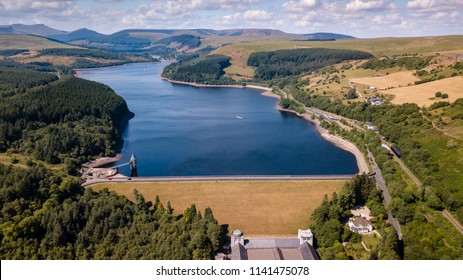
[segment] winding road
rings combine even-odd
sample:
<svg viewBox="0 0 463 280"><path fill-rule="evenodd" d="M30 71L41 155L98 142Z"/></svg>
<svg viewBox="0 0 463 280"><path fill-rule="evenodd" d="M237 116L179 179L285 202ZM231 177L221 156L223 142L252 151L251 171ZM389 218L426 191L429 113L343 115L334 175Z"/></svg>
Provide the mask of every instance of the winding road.
<svg viewBox="0 0 463 280"><path fill-rule="evenodd" d="M369 160L374 173L375 180L377 185L381 191L383 196L383 203L386 209L388 209L388 206L391 200L391 197L385 183L380 170L372 154L369 149L367 149L368 155ZM389 223L394 227L397 233L399 239L402 240L402 234L400 225L397 219L393 215L391 211L392 210L387 210L388 218Z"/></svg>

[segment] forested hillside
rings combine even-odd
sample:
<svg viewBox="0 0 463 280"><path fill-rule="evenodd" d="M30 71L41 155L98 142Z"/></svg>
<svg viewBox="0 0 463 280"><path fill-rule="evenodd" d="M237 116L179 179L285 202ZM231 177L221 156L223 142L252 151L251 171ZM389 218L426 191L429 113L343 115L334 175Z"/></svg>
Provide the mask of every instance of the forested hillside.
<svg viewBox="0 0 463 280"><path fill-rule="evenodd" d="M225 73L223 69L230 65L230 58L222 55L210 55L204 57L170 64L164 68L162 76L169 79L178 81L205 84L233 84L234 81L223 76Z"/></svg>
<svg viewBox="0 0 463 280"><path fill-rule="evenodd" d="M280 77L284 77L294 75L298 75L302 73L309 72L334 64L347 60L354 60L372 58L371 54L362 51L344 50L317 48L309 48L305 49L281 50L266 52L256 52L251 54L248 59L247 64L248 66L252 66L257 68L253 77L257 80L269 80Z"/></svg>
<svg viewBox="0 0 463 280"><path fill-rule="evenodd" d="M214 252L218 250L221 240L221 229L209 208L205 210L203 216L194 205L184 211L183 215L178 216L173 214L168 201L165 205L159 201L149 202L136 192L134 194L135 203L122 196L104 191L97 193L89 189L84 189L76 180L69 178L59 178L40 165L22 169L0 164L0 243L0 259L7 259L179 259L211 259Z"/></svg>
<svg viewBox="0 0 463 280"><path fill-rule="evenodd" d="M12 64L5 63L0 69L1 88L0 93L0 152L8 151L19 153L50 163L68 162L69 170L76 168L78 163L83 162L93 156L106 155L113 155L121 146L121 134L124 124L132 115L123 99L108 87L98 83L68 76L64 76L60 80L54 72L44 72L54 67L47 65L24 65L13 63L14 68L10 67Z"/></svg>
<svg viewBox="0 0 463 280"><path fill-rule="evenodd" d="M202 215L194 205L183 211L183 215L174 215L169 202L147 201L138 192L134 193L133 202L122 196L106 191L97 192L81 187L81 180L70 176L53 167L58 163L64 163L66 173L74 175L80 163L98 156L113 155L121 146L121 131L126 121L133 115L128 109L124 100L108 87L102 84L62 74L57 75L58 69L48 63L21 64L5 60L0 66L0 153L13 156L12 165L0 164L0 259L211 259L222 243L222 229L213 216L211 209L207 208ZM15 156L27 157L25 164L16 165ZM68 68L65 72L73 72Z"/></svg>

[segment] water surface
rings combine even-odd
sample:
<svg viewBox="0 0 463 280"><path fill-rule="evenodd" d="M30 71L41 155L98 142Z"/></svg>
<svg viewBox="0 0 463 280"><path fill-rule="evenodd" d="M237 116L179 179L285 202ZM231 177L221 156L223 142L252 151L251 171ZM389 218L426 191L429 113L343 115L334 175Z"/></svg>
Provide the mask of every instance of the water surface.
<svg viewBox="0 0 463 280"><path fill-rule="evenodd" d="M120 163L127 162L133 151L138 158L138 176L181 176L204 175L309 175L332 174L353 174L358 171L355 158L352 154L335 146L321 137L312 124L298 117L275 110L277 99L262 96L260 90L227 88L199 88L183 85L176 85L160 79L160 74L166 63L156 64L136 64L80 71L80 77L107 84L126 100L129 108L136 115L130 121L123 135L125 143L122 152L123 157ZM121 173L129 175L128 167L122 167Z"/></svg>

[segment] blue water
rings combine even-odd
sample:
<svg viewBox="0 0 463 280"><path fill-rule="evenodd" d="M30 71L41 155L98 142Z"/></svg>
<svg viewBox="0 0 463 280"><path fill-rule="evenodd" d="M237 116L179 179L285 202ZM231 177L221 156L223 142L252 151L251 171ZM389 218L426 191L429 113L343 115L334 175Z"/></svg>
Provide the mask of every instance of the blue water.
<svg viewBox="0 0 463 280"><path fill-rule="evenodd" d="M260 90L227 88L199 88L183 85L176 85L160 79L160 74L166 63L157 64L136 64L80 71L80 77L107 84L126 100L130 110L135 113L123 134L124 144L121 163L128 161L133 151L138 158L138 176L237 175L307 175L330 174L353 174L358 171L355 158L352 154L337 147L322 138L311 123L290 114L280 112L274 109L278 99L262 96ZM128 166L120 169L123 174L130 174Z"/></svg>

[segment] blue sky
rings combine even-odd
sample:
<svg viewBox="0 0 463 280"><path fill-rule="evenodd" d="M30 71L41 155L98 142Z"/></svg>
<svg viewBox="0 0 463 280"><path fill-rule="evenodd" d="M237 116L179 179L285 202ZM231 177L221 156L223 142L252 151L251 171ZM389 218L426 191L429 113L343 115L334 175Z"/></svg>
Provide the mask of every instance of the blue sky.
<svg viewBox="0 0 463 280"><path fill-rule="evenodd" d="M412 36L463 34L463 0L450 0L446 1L430 0L280 0L273 1L255 0L158 0L152 1L134 0L0 0L0 26L15 23L32 24L43 23L57 29L69 31L85 27L102 33L109 34L123 29L136 28L201 28L222 29L245 28L272 28L294 33L333 32L362 37Z"/></svg>

